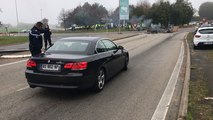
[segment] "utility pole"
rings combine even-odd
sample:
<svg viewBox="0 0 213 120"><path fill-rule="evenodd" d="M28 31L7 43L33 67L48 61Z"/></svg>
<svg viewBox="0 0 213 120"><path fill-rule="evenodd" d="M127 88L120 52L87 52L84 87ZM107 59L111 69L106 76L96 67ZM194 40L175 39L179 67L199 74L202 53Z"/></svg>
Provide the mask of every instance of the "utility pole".
<svg viewBox="0 0 213 120"><path fill-rule="evenodd" d="M1 20L0 22L0 28L2 25ZM1 8L0 10L0 14L2 12Z"/></svg>
<svg viewBox="0 0 213 120"><path fill-rule="evenodd" d="M121 29L120 16L120 8L121 10L120 5L120 0L119 1L119 34L121 34Z"/></svg>
<svg viewBox="0 0 213 120"><path fill-rule="evenodd" d="M66 19L65 10L63 10L63 14L64 26L66 32Z"/></svg>
<svg viewBox="0 0 213 120"><path fill-rule="evenodd" d="M119 0L119 33L122 31L120 30L121 24L121 20L123 20L123 25L125 22L125 20L129 20L129 0Z"/></svg>
<svg viewBox="0 0 213 120"><path fill-rule="evenodd" d="M43 17L42 16L42 9L40 9L41 15L41 21Z"/></svg>
<svg viewBox="0 0 213 120"><path fill-rule="evenodd" d="M18 26L19 21L18 14L17 1L18 0L15 0L15 2L16 14L17 24Z"/></svg>

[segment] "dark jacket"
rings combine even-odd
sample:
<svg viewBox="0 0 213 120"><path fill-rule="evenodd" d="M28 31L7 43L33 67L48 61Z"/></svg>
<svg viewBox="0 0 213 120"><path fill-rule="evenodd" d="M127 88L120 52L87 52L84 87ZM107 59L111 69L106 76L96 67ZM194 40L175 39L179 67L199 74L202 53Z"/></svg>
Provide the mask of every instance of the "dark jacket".
<svg viewBox="0 0 213 120"><path fill-rule="evenodd" d="M52 34L49 28L45 28L44 31L45 31L44 34L44 38L50 38L51 34Z"/></svg>
<svg viewBox="0 0 213 120"><path fill-rule="evenodd" d="M34 26L30 31L29 34L29 47L30 51L41 50L42 48L42 44L43 46L42 42L43 44L41 33L43 32L41 31Z"/></svg>

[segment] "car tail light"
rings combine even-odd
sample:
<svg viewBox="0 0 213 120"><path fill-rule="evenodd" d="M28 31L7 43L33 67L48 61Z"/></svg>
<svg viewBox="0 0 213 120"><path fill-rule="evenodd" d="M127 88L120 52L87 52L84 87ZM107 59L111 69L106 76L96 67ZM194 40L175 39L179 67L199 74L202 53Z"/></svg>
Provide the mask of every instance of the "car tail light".
<svg viewBox="0 0 213 120"><path fill-rule="evenodd" d="M77 70L85 70L87 67L87 62L79 62L77 63L68 63L64 65L65 70L66 69Z"/></svg>
<svg viewBox="0 0 213 120"><path fill-rule="evenodd" d="M200 35L195 35L196 38L200 38L202 36Z"/></svg>
<svg viewBox="0 0 213 120"><path fill-rule="evenodd" d="M32 60L28 60L27 63L27 67L36 67L37 66L36 62Z"/></svg>
<svg viewBox="0 0 213 120"><path fill-rule="evenodd" d="M71 69L73 65L73 63L68 63L64 65L64 68L67 69Z"/></svg>

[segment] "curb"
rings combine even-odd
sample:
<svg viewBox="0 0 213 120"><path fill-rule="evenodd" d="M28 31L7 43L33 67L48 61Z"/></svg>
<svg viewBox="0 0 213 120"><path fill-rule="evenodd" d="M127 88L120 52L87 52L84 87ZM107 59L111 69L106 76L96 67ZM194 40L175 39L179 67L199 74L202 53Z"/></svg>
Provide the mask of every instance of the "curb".
<svg viewBox="0 0 213 120"><path fill-rule="evenodd" d="M185 76L183 89L181 97L180 106L179 105L178 119L176 120L185 120L187 115L188 101L189 89L190 73L190 68L191 64L190 59L191 61L189 47L187 40L187 35L189 34L186 34L184 39L185 39L187 55L185 56L187 57L186 60L186 71Z"/></svg>

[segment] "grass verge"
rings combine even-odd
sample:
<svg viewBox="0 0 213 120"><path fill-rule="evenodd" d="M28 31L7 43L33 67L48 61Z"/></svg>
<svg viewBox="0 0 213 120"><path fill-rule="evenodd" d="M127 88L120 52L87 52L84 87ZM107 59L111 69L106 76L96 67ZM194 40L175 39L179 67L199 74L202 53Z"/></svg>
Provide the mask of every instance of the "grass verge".
<svg viewBox="0 0 213 120"><path fill-rule="evenodd" d="M203 99L206 97L207 97L209 92L207 80L204 70L203 66L201 64L194 62L194 64L192 59L191 71L192 69L191 76L195 76L193 77L191 77L189 89L189 96L188 111L187 115L186 120L213 120L213 109L212 104L210 101ZM189 33L187 37L188 42L191 44L193 39L193 33ZM213 51L207 53L208 57L212 60L213 60ZM192 58L193 60L193 55Z"/></svg>
<svg viewBox="0 0 213 120"><path fill-rule="evenodd" d="M7 45L16 44L23 43L28 41L28 37L26 36L0 36L0 46Z"/></svg>

